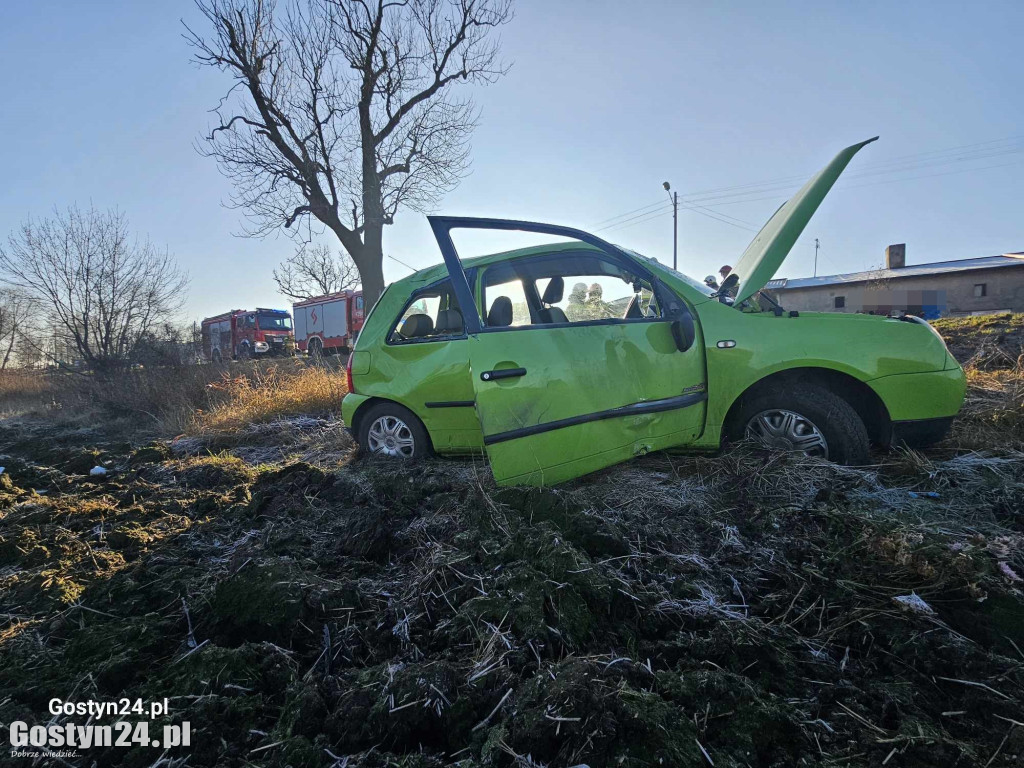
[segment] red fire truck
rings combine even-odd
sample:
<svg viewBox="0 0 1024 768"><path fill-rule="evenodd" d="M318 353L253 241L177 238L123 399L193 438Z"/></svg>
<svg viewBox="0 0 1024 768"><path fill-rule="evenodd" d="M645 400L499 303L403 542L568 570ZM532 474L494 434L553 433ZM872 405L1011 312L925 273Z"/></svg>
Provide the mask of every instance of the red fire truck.
<svg viewBox="0 0 1024 768"><path fill-rule="evenodd" d="M293 304L293 314L295 321L295 339L298 349L313 357L351 350L364 323L365 309L362 291L342 291L337 293L315 297Z"/></svg>
<svg viewBox="0 0 1024 768"><path fill-rule="evenodd" d="M203 354L206 359L216 363L230 359L247 359L255 357L294 355L295 347L290 314L284 310L258 308L254 311L242 310L233 310L214 317L203 319L201 329Z"/></svg>

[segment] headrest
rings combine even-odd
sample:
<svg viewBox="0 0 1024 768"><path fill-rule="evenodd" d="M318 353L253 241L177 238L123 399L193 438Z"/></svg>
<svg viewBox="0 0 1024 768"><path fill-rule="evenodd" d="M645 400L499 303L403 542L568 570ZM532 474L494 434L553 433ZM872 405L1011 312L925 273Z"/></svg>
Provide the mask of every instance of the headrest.
<svg viewBox="0 0 1024 768"><path fill-rule="evenodd" d="M567 317L562 309L556 306L540 309L540 314L541 322L545 324L568 323Z"/></svg>
<svg viewBox="0 0 1024 768"><path fill-rule="evenodd" d="M458 309L439 310L435 328L435 332L439 334L453 334L462 333L463 329L463 319L461 313Z"/></svg>
<svg viewBox="0 0 1024 768"><path fill-rule="evenodd" d="M545 289L541 301L546 304L556 304L562 300L564 292L564 279L560 276L556 276L551 278Z"/></svg>
<svg viewBox="0 0 1024 768"><path fill-rule="evenodd" d="M433 333L434 327L433 321L427 314L412 314L403 323L399 332L403 338L415 338L427 336Z"/></svg>
<svg viewBox="0 0 1024 768"><path fill-rule="evenodd" d="M512 325L513 315L513 311L511 299L505 296L499 296L493 302L487 316L487 325L490 327L506 327Z"/></svg>

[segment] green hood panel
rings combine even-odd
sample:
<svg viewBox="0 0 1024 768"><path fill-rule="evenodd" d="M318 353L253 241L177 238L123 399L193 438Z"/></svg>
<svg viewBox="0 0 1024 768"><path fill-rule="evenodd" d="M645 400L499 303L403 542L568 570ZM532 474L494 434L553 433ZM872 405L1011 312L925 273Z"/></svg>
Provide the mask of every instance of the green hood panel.
<svg viewBox="0 0 1024 768"><path fill-rule="evenodd" d="M879 138L875 137L844 149L822 170L809 180L800 191L778 209L758 233L740 258L733 271L739 278L738 292L735 297L737 304L755 294L773 277L824 198L853 157L860 149Z"/></svg>

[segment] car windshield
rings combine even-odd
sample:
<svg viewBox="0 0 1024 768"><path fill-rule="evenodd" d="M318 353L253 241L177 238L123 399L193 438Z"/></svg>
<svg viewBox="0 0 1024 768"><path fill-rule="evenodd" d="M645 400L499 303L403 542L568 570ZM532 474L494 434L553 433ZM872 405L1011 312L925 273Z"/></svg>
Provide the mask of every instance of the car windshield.
<svg viewBox="0 0 1024 768"><path fill-rule="evenodd" d="M704 283L678 271L666 266L653 258L645 256L630 249L622 248L622 250L657 267L659 269L672 275L706 296L711 296L715 294L717 289L709 287Z"/></svg>
<svg viewBox="0 0 1024 768"><path fill-rule="evenodd" d="M287 330L291 329L291 318L285 315L269 314L260 314L258 317L259 328L262 330Z"/></svg>

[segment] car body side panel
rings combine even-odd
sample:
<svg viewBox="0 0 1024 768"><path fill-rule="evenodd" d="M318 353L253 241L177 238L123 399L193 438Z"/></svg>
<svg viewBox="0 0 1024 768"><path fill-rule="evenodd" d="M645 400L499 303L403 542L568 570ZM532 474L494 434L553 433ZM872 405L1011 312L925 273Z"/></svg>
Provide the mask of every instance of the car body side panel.
<svg viewBox="0 0 1024 768"><path fill-rule="evenodd" d="M867 383L889 376L942 371L949 360L944 345L927 327L879 316L823 313L801 313L798 317L776 316L771 313L745 313L711 300L696 307L703 328L707 360L709 401L706 431L699 441L700 448L717 448L721 438L721 430L731 406L744 391L765 377L789 369L820 368L837 371ZM736 342L733 348L719 348L718 342ZM944 415L949 406L942 405L932 416ZM890 389L879 394L887 407ZM957 368L952 375L962 379L963 373Z"/></svg>
<svg viewBox="0 0 1024 768"><path fill-rule="evenodd" d="M483 449L482 436L472 403L474 399L473 387L469 377L469 361L465 338L389 345L386 339L408 296L408 292L389 290L369 316L357 344L353 360L353 378L358 395L348 395L343 402L343 416L347 424L352 425L357 408L366 403L365 398L380 398L397 402L412 411L423 422L437 451L460 453Z"/></svg>
<svg viewBox="0 0 1024 768"><path fill-rule="evenodd" d="M356 380L357 390L360 394L385 398L405 406L419 417L430 434L435 450L440 452L459 451L482 446L479 426L473 406L474 392L469 377L469 363L465 339L397 345L383 345L374 351L370 372Z"/></svg>

